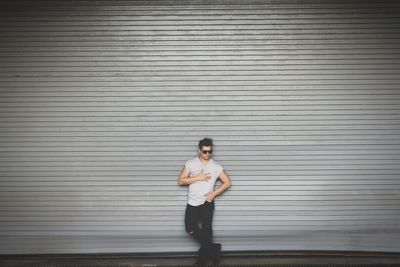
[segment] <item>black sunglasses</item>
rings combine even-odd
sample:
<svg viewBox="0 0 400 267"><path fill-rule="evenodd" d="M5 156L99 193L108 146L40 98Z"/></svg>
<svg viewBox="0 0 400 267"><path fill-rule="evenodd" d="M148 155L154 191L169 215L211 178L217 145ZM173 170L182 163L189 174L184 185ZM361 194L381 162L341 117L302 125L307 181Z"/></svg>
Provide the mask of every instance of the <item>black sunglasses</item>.
<svg viewBox="0 0 400 267"><path fill-rule="evenodd" d="M201 150L203 154L212 154L213 152L213 150Z"/></svg>

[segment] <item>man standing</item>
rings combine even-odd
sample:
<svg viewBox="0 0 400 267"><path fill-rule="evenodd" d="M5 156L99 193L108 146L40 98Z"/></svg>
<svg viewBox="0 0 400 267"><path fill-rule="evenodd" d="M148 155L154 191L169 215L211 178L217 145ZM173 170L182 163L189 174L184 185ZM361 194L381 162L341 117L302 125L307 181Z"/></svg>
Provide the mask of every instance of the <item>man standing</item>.
<svg viewBox="0 0 400 267"><path fill-rule="evenodd" d="M221 194L231 186L229 177L220 164L212 159L213 140L210 138L203 138L199 143L198 157L192 159L187 161L181 173L178 181L179 185L189 185L188 202L185 214L185 227L187 232L197 240L200 244L199 254L195 266L205 266L208 260L212 260L213 264L218 265L220 257L221 244L212 243L212 223L214 207L214 199ZM215 184L218 178L221 180L222 184L214 190Z"/></svg>

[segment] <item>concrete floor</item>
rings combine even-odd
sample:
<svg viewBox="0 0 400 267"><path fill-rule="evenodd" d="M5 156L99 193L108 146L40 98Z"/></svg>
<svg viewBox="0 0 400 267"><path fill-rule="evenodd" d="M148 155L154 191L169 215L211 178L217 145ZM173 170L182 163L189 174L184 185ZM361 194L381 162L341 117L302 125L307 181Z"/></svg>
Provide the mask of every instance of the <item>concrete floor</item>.
<svg viewBox="0 0 400 267"><path fill-rule="evenodd" d="M269 252L237 253L231 252L224 254L220 266L225 267L233 266L260 267L264 266L271 267L303 267L307 266L316 267L329 266L352 267L350 266L367 267L392 266L400 267L400 253L383 253L329 252ZM105 267L146 267L191 266L195 260L194 255L142 255L120 254L89 254L85 255L9 255L0 256L0 266L3 267Z"/></svg>

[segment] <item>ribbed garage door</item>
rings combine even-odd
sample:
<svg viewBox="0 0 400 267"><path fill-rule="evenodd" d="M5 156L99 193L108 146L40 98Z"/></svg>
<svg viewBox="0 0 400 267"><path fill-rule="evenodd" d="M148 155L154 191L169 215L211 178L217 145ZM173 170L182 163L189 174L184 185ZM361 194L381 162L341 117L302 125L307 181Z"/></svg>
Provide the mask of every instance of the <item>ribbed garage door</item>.
<svg viewBox="0 0 400 267"><path fill-rule="evenodd" d="M226 250L348 250L400 252L400 8L397 1L177 1L1 1L0 16L0 254L33 253L143 252L195 251L197 245L184 233L183 218L187 188L177 186L178 175L186 160L195 156L198 139L209 136L215 139L215 158L223 164L233 182L232 188L217 200L214 228L216 240L223 243Z"/></svg>

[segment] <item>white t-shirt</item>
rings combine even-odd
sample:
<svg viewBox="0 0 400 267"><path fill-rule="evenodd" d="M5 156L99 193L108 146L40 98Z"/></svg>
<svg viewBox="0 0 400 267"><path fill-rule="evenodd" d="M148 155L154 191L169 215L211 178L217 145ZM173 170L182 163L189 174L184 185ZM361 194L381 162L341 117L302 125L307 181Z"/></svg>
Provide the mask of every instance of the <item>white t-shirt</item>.
<svg viewBox="0 0 400 267"><path fill-rule="evenodd" d="M192 206L198 206L204 204L207 198L205 195L210 192L213 191L216 181L224 168L217 162L212 159L209 160L207 164L204 163L197 157L186 162L185 167L190 173L189 177L197 176L202 171L211 175L210 181L198 181L189 185L188 204Z"/></svg>

